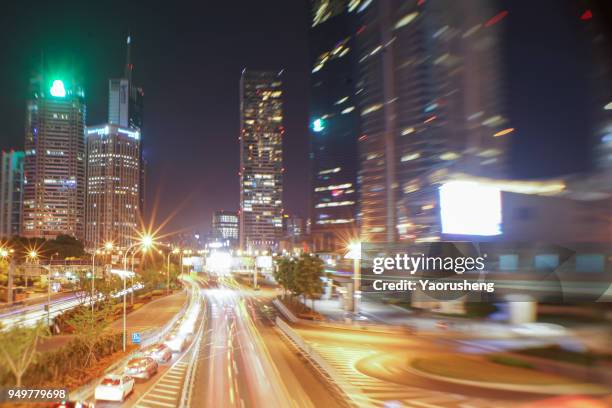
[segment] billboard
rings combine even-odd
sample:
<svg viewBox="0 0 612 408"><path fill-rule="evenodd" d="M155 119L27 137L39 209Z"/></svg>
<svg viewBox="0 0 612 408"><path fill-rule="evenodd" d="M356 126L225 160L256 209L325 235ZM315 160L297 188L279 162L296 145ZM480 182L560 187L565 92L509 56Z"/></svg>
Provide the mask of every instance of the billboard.
<svg viewBox="0 0 612 408"><path fill-rule="evenodd" d="M444 184L439 188L440 206L440 215L443 234L460 235L493 236L502 234L502 219L501 192L499 188L494 186L471 181L451 181Z"/></svg>

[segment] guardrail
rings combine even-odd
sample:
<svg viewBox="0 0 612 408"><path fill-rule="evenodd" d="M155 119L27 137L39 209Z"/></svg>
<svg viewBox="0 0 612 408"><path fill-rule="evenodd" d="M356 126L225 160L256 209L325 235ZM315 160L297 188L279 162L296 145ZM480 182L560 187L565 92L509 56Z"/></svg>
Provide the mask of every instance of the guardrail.
<svg viewBox="0 0 612 408"><path fill-rule="evenodd" d="M276 324L279 329L316 367L320 368L320 372L334 384L335 384L340 392L346 397L346 402L350 401L351 405L358 407L364 406L364 403L356 399L356 396L360 394L358 389L347 381L322 357L296 332L290 326L277 316L276 319Z"/></svg>

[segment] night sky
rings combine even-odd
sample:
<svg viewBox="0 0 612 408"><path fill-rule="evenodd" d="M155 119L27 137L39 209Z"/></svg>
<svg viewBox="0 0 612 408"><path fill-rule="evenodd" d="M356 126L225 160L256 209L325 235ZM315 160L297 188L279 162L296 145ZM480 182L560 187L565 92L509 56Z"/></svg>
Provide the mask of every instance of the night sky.
<svg viewBox="0 0 612 408"><path fill-rule="evenodd" d="M179 204L183 204L168 226L171 231L197 229L203 232L209 226L212 211L217 209L238 210L239 122L239 79L242 68L285 70L285 207L287 212L307 215L308 187L308 97L309 85L308 38L309 16L307 0L165 2L158 6L149 1L93 2L92 1L19 2L4 6L0 16L0 124L0 149L23 148L25 100L29 77L40 64L41 54L51 66L73 66L86 91L89 125L106 122L108 78L121 76L125 59L125 36L131 31L133 42L134 80L145 90L145 103L143 139L148 166L147 197L148 212L158 200L158 221L168 217ZM585 170L589 164L587 136L590 132L586 107L589 90L584 80L590 62L584 38L579 35L579 10L570 1L540 0L536 2L506 1L508 38L505 54L508 79L509 114L517 131L511 149L512 168L516 177L541 177ZM544 161L543 154L554 159Z"/></svg>

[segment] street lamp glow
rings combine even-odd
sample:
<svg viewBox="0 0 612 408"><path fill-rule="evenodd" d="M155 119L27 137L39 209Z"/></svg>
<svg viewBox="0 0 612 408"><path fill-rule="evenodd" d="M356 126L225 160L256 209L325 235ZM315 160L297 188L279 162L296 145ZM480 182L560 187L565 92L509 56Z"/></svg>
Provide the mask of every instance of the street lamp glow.
<svg viewBox="0 0 612 408"><path fill-rule="evenodd" d="M36 259L38 256L38 254L36 250L30 250L28 254L28 257L34 259Z"/></svg>
<svg viewBox="0 0 612 408"><path fill-rule="evenodd" d="M154 241L152 236L148 234L146 235L144 235L141 240L141 246L145 249L149 248L153 245Z"/></svg>
<svg viewBox="0 0 612 408"><path fill-rule="evenodd" d="M176 254L180 253L180 249L179 248L175 248L172 250L172 254Z"/></svg>
<svg viewBox="0 0 612 408"><path fill-rule="evenodd" d="M346 259L361 259L361 242L350 242L347 247L348 251L345 256Z"/></svg>
<svg viewBox="0 0 612 408"><path fill-rule="evenodd" d="M113 247L113 243L109 241L104 244L104 248L108 251L112 251Z"/></svg>
<svg viewBox="0 0 612 408"><path fill-rule="evenodd" d="M9 253L9 251L4 248L0 249L0 257L4 258L8 257Z"/></svg>

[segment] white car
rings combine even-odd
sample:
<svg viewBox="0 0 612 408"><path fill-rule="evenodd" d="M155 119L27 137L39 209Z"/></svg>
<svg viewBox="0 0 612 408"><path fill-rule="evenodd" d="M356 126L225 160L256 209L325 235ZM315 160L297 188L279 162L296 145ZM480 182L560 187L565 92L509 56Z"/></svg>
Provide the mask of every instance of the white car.
<svg viewBox="0 0 612 408"><path fill-rule="evenodd" d="M117 401L121 402L133 391L134 385L134 379L127 375L106 375L100 383L95 389L95 393L94 395L96 400Z"/></svg>
<svg viewBox="0 0 612 408"><path fill-rule="evenodd" d="M181 352L186 348L187 342L185 336L177 331L174 331L167 336L164 344L170 348L174 352Z"/></svg>

